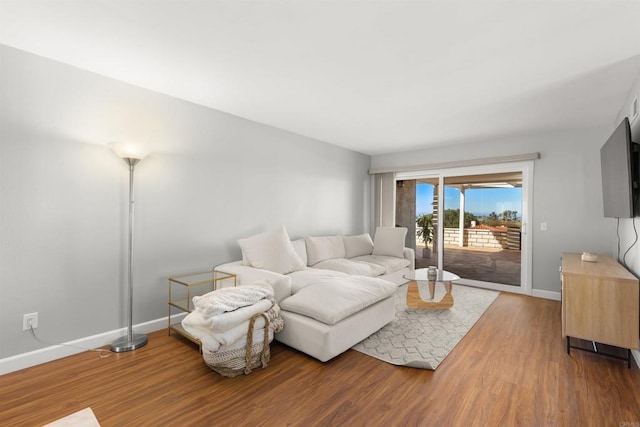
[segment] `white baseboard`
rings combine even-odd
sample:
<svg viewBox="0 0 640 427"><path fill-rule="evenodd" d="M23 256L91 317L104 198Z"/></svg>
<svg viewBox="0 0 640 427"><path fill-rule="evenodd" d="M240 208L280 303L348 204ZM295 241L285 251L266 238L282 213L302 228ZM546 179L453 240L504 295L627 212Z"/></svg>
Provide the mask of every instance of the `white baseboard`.
<svg viewBox="0 0 640 427"><path fill-rule="evenodd" d="M52 346L29 352L5 358L0 360L0 375L2 375L48 362L86 351L85 349L95 348L107 345L119 337L126 333L126 328L115 330L68 342L63 345ZM134 326L135 332L147 334L158 330L165 329L167 325L167 317L162 318L139 324ZM532 296L542 298L554 300L560 300L560 293L551 291L537 290L534 289ZM640 351L632 350L632 354L638 366L640 367ZM187 313L181 313L172 316L172 323L179 321ZM71 345L85 348L84 349L69 347L65 345Z"/></svg>
<svg viewBox="0 0 640 427"><path fill-rule="evenodd" d="M56 345L21 354L0 359L0 375L9 373L76 354L95 348L101 347L109 344L127 333L127 327L95 335ZM142 333L146 334L167 328L167 317L161 318L139 324L133 326L135 333ZM186 316L186 312L172 315L172 323L177 322Z"/></svg>
<svg viewBox="0 0 640 427"><path fill-rule="evenodd" d="M542 290L536 289L532 289L532 296L535 297L541 298L558 301L561 301L561 292Z"/></svg>

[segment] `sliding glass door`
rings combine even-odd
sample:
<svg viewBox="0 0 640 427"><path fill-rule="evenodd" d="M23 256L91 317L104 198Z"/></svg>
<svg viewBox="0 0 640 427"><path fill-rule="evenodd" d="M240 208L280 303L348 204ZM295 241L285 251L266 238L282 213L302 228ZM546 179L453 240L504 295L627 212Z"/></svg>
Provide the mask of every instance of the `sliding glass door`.
<svg viewBox="0 0 640 427"><path fill-rule="evenodd" d="M443 268L469 280L517 286L521 286L521 253L522 199L522 173L518 171L504 173L482 174L463 176L448 176L444 178L444 214L443 218L444 236L442 248L443 252Z"/></svg>
<svg viewBox="0 0 640 427"><path fill-rule="evenodd" d="M531 293L530 251L531 243L527 230L529 219L533 163L506 164L458 169L404 173L397 175L396 180L414 179L416 191L416 268L434 265L458 275L469 285L527 294Z"/></svg>

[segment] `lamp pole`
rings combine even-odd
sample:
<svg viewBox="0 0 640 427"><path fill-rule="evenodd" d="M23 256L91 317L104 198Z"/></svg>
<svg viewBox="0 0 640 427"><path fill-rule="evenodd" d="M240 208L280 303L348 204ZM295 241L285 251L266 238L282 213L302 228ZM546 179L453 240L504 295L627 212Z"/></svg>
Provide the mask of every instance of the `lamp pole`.
<svg viewBox="0 0 640 427"><path fill-rule="evenodd" d="M128 322L127 335L119 338L111 344L111 351L116 352L125 352L134 350L147 344L147 336L144 334L133 334L133 249L134 227L134 179L135 165L142 159L129 157L123 157L123 159L129 166L129 222L128 245L128 313L127 318Z"/></svg>

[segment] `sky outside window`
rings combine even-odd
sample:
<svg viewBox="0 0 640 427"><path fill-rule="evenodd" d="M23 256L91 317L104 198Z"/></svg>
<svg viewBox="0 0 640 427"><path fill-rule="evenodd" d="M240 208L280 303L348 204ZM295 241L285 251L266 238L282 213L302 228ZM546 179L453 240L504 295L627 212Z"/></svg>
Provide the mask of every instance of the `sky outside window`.
<svg viewBox="0 0 640 427"><path fill-rule="evenodd" d="M520 218L522 210L522 188L483 188L481 189L467 189L465 192L465 211L472 213L477 216L486 216L492 212L499 214L506 210L516 211ZM423 213L432 213L432 209L433 185L419 182L416 186L416 214L419 215ZM459 209L460 193L457 189L445 186L445 209Z"/></svg>

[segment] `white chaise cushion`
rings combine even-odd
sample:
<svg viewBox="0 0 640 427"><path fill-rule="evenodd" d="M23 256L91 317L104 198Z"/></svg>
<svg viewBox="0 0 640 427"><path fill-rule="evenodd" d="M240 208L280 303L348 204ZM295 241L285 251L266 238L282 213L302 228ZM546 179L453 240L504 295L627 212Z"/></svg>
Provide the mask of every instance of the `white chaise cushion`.
<svg viewBox="0 0 640 427"><path fill-rule="evenodd" d="M398 287L394 284L381 279L357 276L350 276L345 278L324 280L306 286L290 297L283 300L280 307L284 310L307 316L326 324L333 325L367 307L392 295Z"/></svg>
<svg viewBox="0 0 640 427"><path fill-rule="evenodd" d="M307 265L312 266L323 260L335 258L345 258L346 253L344 243L342 236L329 236L313 237L305 236L307 255Z"/></svg>
<svg viewBox="0 0 640 427"><path fill-rule="evenodd" d="M372 253L374 255L390 256L392 257L403 258L403 253L405 245L405 238L407 231L407 227L377 227L374 239L374 247Z"/></svg>
<svg viewBox="0 0 640 427"><path fill-rule="evenodd" d="M376 277L385 274L387 270L384 266L366 262L351 259L339 258L335 258L333 259L328 259L320 262L314 265L313 268L330 270L343 272L348 274L365 276L370 277Z"/></svg>
<svg viewBox="0 0 640 427"><path fill-rule="evenodd" d="M286 274L291 272L300 270L305 268L306 266L296 252L291 242L284 226L280 227L248 238L237 240L242 250L243 256L250 266L282 274Z"/></svg>
<svg viewBox="0 0 640 427"><path fill-rule="evenodd" d="M364 234L351 236L343 236L344 246L345 246L346 258L352 258L357 256L368 255L372 253L374 246L371 236L367 233Z"/></svg>
<svg viewBox="0 0 640 427"><path fill-rule="evenodd" d="M306 269L294 272L285 276L291 280L290 295L295 294L303 288L310 285L327 280L333 280L333 278L347 278L350 276L345 273L336 271L312 268L306 268Z"/></svg>
<svg viewBox="0 0 640 427"><path fill-rule="evenodd" d="M400 258L387 256L371 255L364 255L366 256L355 257L349 261L357 261L375 265L379 266L384 272L380 274L390 274L407 267L411 264L409 259L404 258Z"/></svg>

